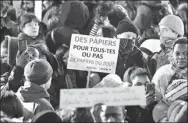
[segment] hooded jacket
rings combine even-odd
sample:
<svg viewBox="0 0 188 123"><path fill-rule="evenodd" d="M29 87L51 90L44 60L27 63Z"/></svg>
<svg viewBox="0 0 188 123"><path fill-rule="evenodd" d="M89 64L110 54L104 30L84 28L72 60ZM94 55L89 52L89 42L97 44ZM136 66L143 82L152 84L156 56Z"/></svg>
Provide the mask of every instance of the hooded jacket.
<svg viewBox="0 0 188 123"><path fill-rule="evenodd" d="M27 119L31 118L38 113L43 111L50 110L54 110L49 101L50 96L46 90L40 86L36 84L33 83L29 84L26 82L25 82L24 86L21 86L16 94L17 94L17 95L23 104L26 111L27 112L29 111L30 112L25 114L24 118ZM32 105L29 107L26 105L28 104Z"/></svg>

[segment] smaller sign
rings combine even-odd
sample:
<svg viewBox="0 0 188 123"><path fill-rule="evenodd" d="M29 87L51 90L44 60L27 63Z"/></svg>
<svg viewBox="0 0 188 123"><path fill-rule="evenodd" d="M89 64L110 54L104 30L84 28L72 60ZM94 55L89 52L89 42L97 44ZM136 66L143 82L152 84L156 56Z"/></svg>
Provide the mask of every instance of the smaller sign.
<svg viewBox="0 0 188 123"><path fill-rule="evenodd" d="M109 106L127 106L142 105L146 105L145 90L146 89L142 86L138 87L134 87L112 88L99 88L81 89L62 89L60 92L60 108L64 108L67 107L71 108L84 107L90 107L96 105L94 104L102 103Z"/></svg>

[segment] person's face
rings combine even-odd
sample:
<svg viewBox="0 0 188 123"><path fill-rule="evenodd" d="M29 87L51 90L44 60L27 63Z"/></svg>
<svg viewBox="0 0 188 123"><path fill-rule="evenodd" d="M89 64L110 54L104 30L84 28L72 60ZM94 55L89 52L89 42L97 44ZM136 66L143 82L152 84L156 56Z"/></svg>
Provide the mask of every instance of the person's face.
<svg viewBox="0 0 188 123"><path fill-rule="evenodd" d="M142 76L136 76L131 80L132 82L132 86L143 86L143 84L146 88L146 84L149 83L150 83L150 81L148 77L149 76L144 76L146 75Z"/></svg>
<svg viewBox="0 0 188 123"><path fill-rule="evenodd" d="M23 4L23 9L28 10L28 9L32 9L34 6L33 1L24 1Z"/></svg>
<svg viewBox="0 0 188 123"><path fill-rule="evenodd" d="M181 69L181 68L185 68L187 65L187 54L188 56L187 51L188 45L186 44L176 44L173 50L173 59L176 65Z"/></svg>
<svg viewBox="0 0 188 123"><path fill-rule="evenodd" d="M120 39L120 48L123 50L124 54L128 54L133 51L137 37L137 35L135 33L131 32L125 32L116 36L118 37L116 38Z"/></svg>
<svg viewBox="0 0 188 123"><path fill-rule="evenodd" d="M166 27L162 26L160 26L159 29L159 35L161 43L167 47L169 47L175 42L171 40L167 40L169 39L172 39L177 38L178 35L173 31L170 29Z"/></svg>
<svg viewBox="0 0 188 123"><path fill-rule="evenodd" d="M91 73L90 77L89 86L91 88L98 84L101 80L99 75L96 73Z"/></svg>
<svg viewBox="0 0 188 123"><path fill-rule="evenodd" d="M38 22L34 21L30 21L32 22L25 24L24 29L23 27L23 32L29 36L31 37L35 37L34 38L38 36L39 34L39 26Z"/></svg>
<svg viewBox="0 0 188 123"><path fill-rule="evenodd" d="M101 107L101 114L100 112L101 121L104 122L110 123L111 122L117 123L120 122L124 122L124 113L122 107L114 106L113 107L104 105Z"/></svg>
<svg viewBox="0 0 188 123"><path fill-rule="evenodd" d="M97 36L99 37L103 37L103 35L102 28L99 28L97 32Z"/></svg>

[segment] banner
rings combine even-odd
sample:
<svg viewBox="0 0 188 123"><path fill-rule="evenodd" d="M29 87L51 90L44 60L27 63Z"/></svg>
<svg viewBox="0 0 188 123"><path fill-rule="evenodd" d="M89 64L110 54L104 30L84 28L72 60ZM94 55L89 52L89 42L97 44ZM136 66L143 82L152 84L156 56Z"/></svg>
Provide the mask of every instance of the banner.
<svg viewBox="0 0 188 123"><path fill-rule="evenodd" d="M71 42L70 49L69 53L68 64L67 68L69 69L80 70L97 72L110 73L115 73L116 69L118 55L119 49L119 39L109 38L98 37L82 35L77 34L73 34L71 38Z"/></svg>
<svg viewBox="0 0 188 123"><path fill-rule="evenodd" d="M90 107L96 105L94 104L103 103L109 106L125 106L142 105L146 105L145 90L143 86L138 86L140 87L130 87L124 88L126 87L118 88L99 88L81 89L64 89L60 90L60 108L64 108L67 107L71 108L84 107Z"/></svg>

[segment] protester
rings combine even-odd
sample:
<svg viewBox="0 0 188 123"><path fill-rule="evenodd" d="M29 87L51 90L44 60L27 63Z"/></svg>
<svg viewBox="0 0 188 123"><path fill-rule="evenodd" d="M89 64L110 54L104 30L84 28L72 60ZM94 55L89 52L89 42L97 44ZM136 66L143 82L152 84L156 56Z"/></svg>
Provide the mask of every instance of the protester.
<svg viewBox="0 0 188 123"><path fill-rule="evenodd" d="M138 40L139 32L136 26L129 20L123 20L119 22L117 29L117 38L120 39L119 55L118 57L116 70L116 74L123 78L123 75L126 70L130 67L135 66L144 67L144 59L141 51L135 45L137 38Z"/></svg>
<svg viewBox="0 0 188 123"><path fill-rule="evenodd" d="M121 122L123 123L127 121L125 121L126 115L126 109L125 111L123 106L107 106L103 104L97 104L93 106L90 111L91 111L91 112L94 122Z"/></svg>
<svg viewBox="0 0 188 123"><path fill-rule="evenodd" d="M1 10L1 56L0 60L1 64L1 80L0 85L1 97L0 101L1 105L1 122L80 122L152 122L187 122L187 103L188 99L187 88L187 41L186 36L187 30L186 26L187 19L186 14L187 4L180 1L106 1L102 0L82 1L78 0L72 1L64 0L41 1L42 14L37 12L35 8L36 1L11 1L0 2ZM97 37L112 38L117 38L120 42L119 48L117 52L118 54L116 69L115 73L102 73L97 71L92 71L72 69L67 68L69 60L70 47L72 34L80 34ZM124 101L129 97L131 98L128 105L118 105L109 103L105 104L96 104L99 100L85 100L86 107L79 107L79 102L86 98L84 94L88 94L94 97L93 94L102 94L104 88L104 94L106 94L114 88L115 93L120 93L131 90L137 94L138 90L134 90L135 86L144 86L146 93L142 95L136 94L125 95L125 97L115 97L111 94L115 102L119 100ZM63 105L60 102L66 98L61 92L61 88L70 95L70 99L73 91L76 92L80 90L90 90L82 93L75 102L69 99ZM150 39L152 46L147 49L153 49L147 55L149 56L144 58L144 52L140 46L146 39ZM100 59L99 61L104 64L109 59ZM42 15L42 21L37 19L38 13ZM140 105L142 99L146 100L146 105ZM70 103L75 103L75 107L69 107ZM129 103L134 101L138 104L136 105ZM103 40L95 40L97 44ZM103 99L105 101L111 97L110 96ZM87 61L96 61L88 58ZM86 37L81 40L86 42ZM107 51L101 55L107 55ZM135 101L138 97L140 101ZM106 44L111 42L104 41ZM101 90L100 93L96 90ZM105 88L112 88L106 90ZM106 70L111 67L110 65Z"/></svg>
<svg viewBox="0 0 188 123"><path fill-rule="evenodd" d="M30 12L34 13L34 8L35 4L34 1L30 0L27 1L23 0L21 1L21 5L20 6L23 11Z"/></svg>
<svg viewBox="0 0 188 123"><path fill-rule="evenodd" d="M158 69L154 76L152 81L156 84L156 93L157 99L158 101L166 97L164 96L165 92L165 88L173 81L170 81L175 74L177 74L180 80L181 79L187 79L187 39L185 38L178 38L174 44L173 45L173 53L171 61L171 63L161 67L161 68Z"/></svg>
<svg viewBox="0 0 188 123"><path fill-rule="evenodd" d="M89 88L91 88L95 86L96 85L101 82L101 78L100 78L99 74L95 73L91 73L90 77L89 78Z"/></svg>
<svg viewBox="0 0 188 123"><path fill-rule="evenodd" d="M156 93L157 101L160 103L157 105L168 105L172 104L175 100L179 100L178 99L187 101L187 78L187 48L188 42L186 38L179 38L173 45L173 53L171 61L171 63L161 67L161 68L158 69L153 78L152 82L154 82L156 86L155 91L156 89ZM162 110L157 108L155 111L157 111L155 112ZM158 119L156 120L160 120L162 119Z"/></svg>
<svg viewBox="0 0 188 123"><path fill-rule="evenodd" d="M96 9L96 13L95 17L94 24L89 34L89 35L94 36L95 36L97 32L99 27L103 25L108 25L109 21L108 23L108 15L112 8L112 6L113 6L111 1L107 1L109 2L102 2L98 5Z"/></svg>
<svg viewBox="0 0 188 123"><path fill-rule="evenodd" d="M42 15L42 19L43 17L42 22L46 25L47 25L49 20L54 17L59 17L60 15L60 13L58 12L60 8L61 4L61 0L54 0L50 1L44 0L43 3L44 11L43 9Z"/></svg>
<svg viewBox="0 0 188 123"><path fill-rule="evenodd" d="M18 118L23 117L23 111L22 107L23 107L20 101L13 91L6 91L2 93L1 94L1 102L0 100L1 106L1 111L2 111L10 118Z"/></svg>
<svg viewBox="0 0 188 123"><path fill-rule="evenodd" d="M149 68L152 75L162 66L170 63L169 56L171 52L172 46L175 41L178 37L182 37L184 34L184 25L182 20L178 16L172 15L167 15L160 21L159 26L160 30L159 34L161 43L161 51L152 55L151 59L151 63L147 63L149 64Z"/></svg>
<svg viewBox="0 0 188 123"><path fill-rule="evenodd" d="M48 62L44 60L38 59L39 60L34 60L30 62L25 66L24 71L24 75L26 80L24 84L24 86L20 87L17 93L18 96L20 100L24 103L33 103L32 107L27 107L25 104L24 106L26 109L30 111L30 113L27 117L26 119L32 118L33 116L42 111L49 110L53 110L53 108L50 103L49 100L50 96L47 91L50 87L52 78L52 74L53 72L52 68Z"/></svg>
<svg viewBox="0 0 188 123"><path fill-rule="evenodd" d="M62 13L60 17L60 23L65 27L73 29L79 31L84 28L89 18L89 11L87 7L83 2L79 1L68 1L63 4L63 7L65 7L61 9ZM78 19L75 19L76 18Z"/></svg>
<svg viewBox="0 0 188 123"><path fill-rule="evenodd" d="M129 16L125 8L124 9L121 5L117 4L116 4L109 13L108 15L108 19L111 25L113 25L116 29L118 25L118 24L121 20L128 19L129 19Z"/></svg>
<svg viewBox="0 0 188 123"><path fill-rule="evenodd" d="M8 72L1 76L1 81L2 79L1 84L2 82L1 87L1 89L6 90L11 90L15 92L17 92L18 88L24 84L24 79L23 77L24 69L27 63L35 59L38 59L39 57L39 51L37 49L30 47L28 48L27 49L27 50L22 53L17 52L16 64L13 68L10 73Z"/></svg>
<svg viewBox="0 0 188 123"><path fill-rule="evenodd" d="M50 122L49 123L55 122L53 123L62 123L62 119L61 119L59 115L58 117L58 114L56 112L52 111L43 111L39 113L33 117L31 122L33 123L37 123L46 122L44 123L48 122L46 123Z"/></svg>
<svg viewBox="0 0 188 123"><path fill-rule="evenodd" d="M142 68L136 67L131 67L125 72L124 77L124 82L128 82L132 85L127 85L130 86L145 86L146 90L146 106L128 106L126 107L127 111L127 121L128 119L129 123L142 122L147 122L154 123L153 117L152 116L152 112L154 107L156 103L155 102L155 98L154 93L152 94L151 92L147 91L147 84L152 82L150 80L151 77L147 71L147 70Z"/></svg>
<svg viewBox="0 0 188 123"><path fill-rule="evenodd" d="M30 45L30 44L45 43L43 42L39 42L42 41L44 39L43 35L39 33L39 27L40 29L39 22L39 21L35 15L31 13L28 13L24 14L20 17L19 22L21 32L18 36L18 38L20 38L22 40L27 40L27 44Z"/></svg>
<svg viewBox="0 0 188 123"><path fill-rule="evenodd" d="M13 36L17 36L19 32L17 24L14 19L14 18L12 19L10 18L15 16L14 14L16 13L12 12L12 11L9 4L8 5L8 1L2 1L4 2L0 2L1 11L0 16L1 23L0 28L1 37L0 42L4 41L5 40L5 36L8 35Z"/></svg>
<svg viewBox="0 0 188 123"><path fill-rule="evenodd" d="M88 122L93 122L93 119L90 112L88 108L77 108L73 111L73 115L71 117L71 123Z"/></svg>

